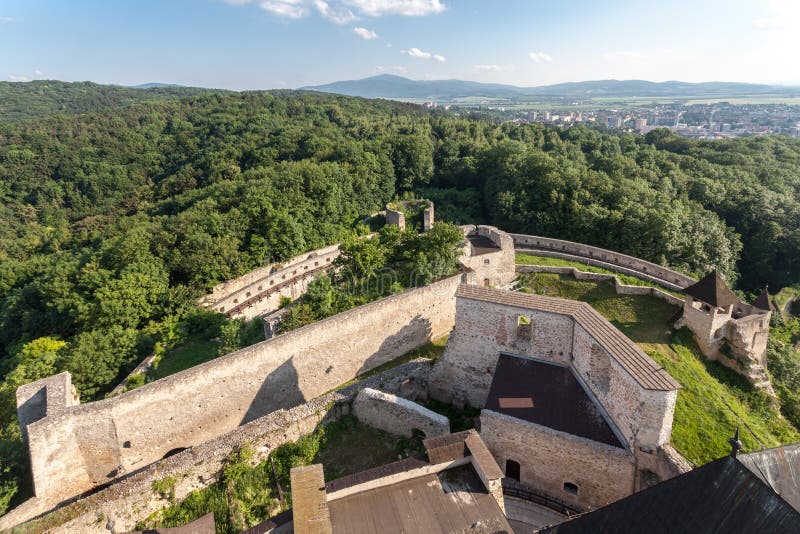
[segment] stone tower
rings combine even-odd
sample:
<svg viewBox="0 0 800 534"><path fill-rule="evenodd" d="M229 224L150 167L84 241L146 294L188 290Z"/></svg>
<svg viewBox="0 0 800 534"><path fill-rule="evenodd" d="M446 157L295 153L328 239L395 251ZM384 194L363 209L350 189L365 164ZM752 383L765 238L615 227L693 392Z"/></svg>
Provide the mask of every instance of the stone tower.
<svg viewBox="0 0 800 534"><path fill-rule="evenodd" d="M747 377L750 381L774 395L766 370L766 351L771 313L773 309L765 289L752 305L741 301L728 287L716 270L694 284L684 289L685 297L683 315L675 327L686 326L691 330L702 352L707 358L715 360Z"/></svg>

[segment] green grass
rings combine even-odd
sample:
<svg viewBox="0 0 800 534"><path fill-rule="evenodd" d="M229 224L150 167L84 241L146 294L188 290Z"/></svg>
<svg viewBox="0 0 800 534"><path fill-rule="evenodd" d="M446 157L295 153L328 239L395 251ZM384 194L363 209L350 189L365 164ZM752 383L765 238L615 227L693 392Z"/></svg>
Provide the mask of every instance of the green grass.
<svg viewBox="0 0 800 534"><path fill-rule="evenodd" d="M737 426L741 427L741 438L746 452L799 441L800 433L785 419L781 418L767 395L750 384L745 378L715 362L710 362L703 357L688 331L673 333L670 324L677 316L678 308L651 296L617 296L611 283L599 283L578 281L569 276L549 273L520 274L521 290L587 302L642 348L649 355L666 369L684 387L678 393L671 438L672 445L691 462L700 465L727 454L730 450L727 440L732 436Z"/></svg>
<svg viewBox="0 0 800 534"><path fill-rule="evenodd" d="M699 465L728 454L731 449L727 442L737 427L741 429L741 439L745 451L752 451L798 441L800 437L797 430L772 407L766 394L754 387L742 376L716 362L708 361L701 355L688 330L684 329L673 336L669 344L642 345L645 352L666 369L683 387L678 394L671 440L673 446L692 462Z"/></svg>
<svg viewBox="0 0 800 534"><path fill-rule="evenodd" d="M575 268L581 271L602 274L612 275L618 277L623 284L636 286L653 287L682 299L685 296L679 292L669 290L653 282L607 269L580 262L545 256L539 256L534 254L524 253L517 253L515 256L517 265L532 265L545 266L566 267Z"/></svg>
<svg viewBox="0 0 800 534"><path fill-rule="evenodd" d="M585 281L579 281L570 276L553 273L521 273L518 278L522 291L586 302L590 304L632 340L638 343L664 343L669 341L670 329L669 325L670 319L676 315L679 309L660 299L648 295L644 296L618 295L610 282L600 283Z"/></svg>
<svg viewBox="0 0 800 534"><path fill-rule="evenodd" d="M200 336L190 336L183 344L161 357L157 364L150 368L147 373L148 377L150 381L159 379L213 359L217 357L218 351L219 343L204 338Z"/></svg>

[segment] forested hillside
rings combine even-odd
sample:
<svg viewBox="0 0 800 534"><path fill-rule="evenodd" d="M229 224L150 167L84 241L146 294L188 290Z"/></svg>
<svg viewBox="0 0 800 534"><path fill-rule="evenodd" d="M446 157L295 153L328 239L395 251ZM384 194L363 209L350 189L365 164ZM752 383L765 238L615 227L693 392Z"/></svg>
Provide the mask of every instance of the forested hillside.
<svg viewBox="0 0 800 534"><path fill-rule="evenodd" d="M172 86L158 86L138 88L97 84L90 82L63 82L55 80L38 80L29 82L0 82L0 121L29 119L58 114L78 114L98 111L102 109L126 106L141 102L171 100L211 92L207 89Z"/></svg>
<svg viewBox="0 0 800 534"><path fill-rule="evenodd" d="M193 302L215 284L262 265L362 233L361 220L399 194L412 191L436 201L437 217L460 223L490 222L504 229L588 242L700 274L716 266L748 292L767 282L773 290L800 281L800 141L776 137L720 142L689 141L657 129L646 137L605 133L580 127L563 130L536 125L500 125L427 112L416 106L312 93L203 94L178 100L116 107L81 116L56 115L33 120L0 122L0 378L0 512L16 493L26 467L15 415L14 392L17 385L69 369L84 401L104 396L143 356L203 319ZM32 94L21 98L38 106L40 96Z"/></svg>

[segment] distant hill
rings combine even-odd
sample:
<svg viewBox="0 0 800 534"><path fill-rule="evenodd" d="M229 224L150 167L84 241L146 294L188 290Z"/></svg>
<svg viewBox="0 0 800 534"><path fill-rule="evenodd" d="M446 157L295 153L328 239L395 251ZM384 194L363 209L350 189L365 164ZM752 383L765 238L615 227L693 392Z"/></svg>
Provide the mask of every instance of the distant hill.
<svg viewBox="0 0 800 534"><path fill-rule="evenodd" d="M511 85L491 84L459 80L413 80L398 76L385 74L359 80L341 81L322 85L302 87L303 90L310 90L371 98L448 100L471 97L500 98L558 97L590 97L611 96L630 97L637 96L660 97L735 96L772 94L791 95L800 95L800 88L741 83L720 82L691 83L676 81L670 81L658 83L640 80L608 80L577 82L535 87L519 87Z"/></svg>
<svg viewBox="0 0 800 534"><path fill-rule="evenodd" d="M177 84L173 84L156 82L147 83L131 86L130 87L138 89L149 89L153 88L174 87L183 87Z"/></svg>
<svg viewBox="0 0 800 534"><path fill-rule="evenodd" d="M51 80L38 80L29 82L0 82L0 121L10 121L28 119L57 114L73 115L97 111L108 108L120 107L146 101L172 100L217 91L206 89L175 86L163 86L155 84L144 84L151 87L139 88L97 84L90 82L66 82Z"/></svg>

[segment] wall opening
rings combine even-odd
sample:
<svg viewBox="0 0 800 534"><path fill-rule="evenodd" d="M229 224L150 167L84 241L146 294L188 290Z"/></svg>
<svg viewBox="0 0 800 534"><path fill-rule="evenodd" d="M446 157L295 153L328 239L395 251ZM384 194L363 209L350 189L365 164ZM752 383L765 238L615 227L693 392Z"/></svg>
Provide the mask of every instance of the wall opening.
<svg viewBox="0 0 800 534"><path fill-rule="evenodd" d="M488 287L490 286L490 282L489 278L485 278L483 282L484 287Z"/></svg>
<svg viewBox="0 0 800 534"><path fill-rule="evenodd" d="M577 496L579 491L579 487L575 484L570 482L564 482L563 487L564 491L572 495L576 495Z"/></svg>
<svg viewBox="0 0 800 534"><path fill-rule="evenodd" d="M520 477L521 469L520 464L516 461L508 459L510 460L506 460L505 471L506 477L520 482Z"/></svg>
<svg viewBox="0 0 800 534"><path fill-rule="evenodd" d="M530 317L520 315L518 318L516 335L518 340L525 341L530 341L532 336L532 329L533 325L532 320Z"/></svg>

